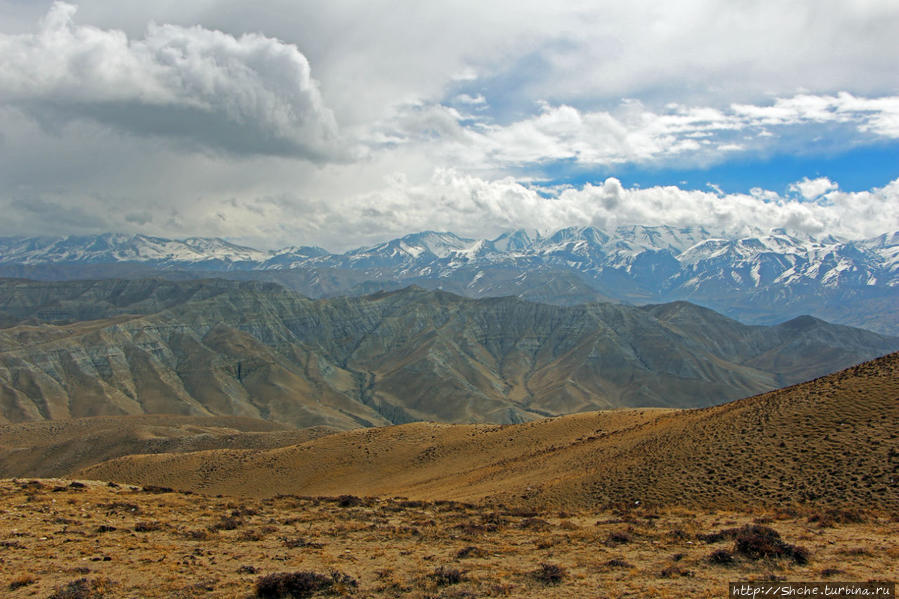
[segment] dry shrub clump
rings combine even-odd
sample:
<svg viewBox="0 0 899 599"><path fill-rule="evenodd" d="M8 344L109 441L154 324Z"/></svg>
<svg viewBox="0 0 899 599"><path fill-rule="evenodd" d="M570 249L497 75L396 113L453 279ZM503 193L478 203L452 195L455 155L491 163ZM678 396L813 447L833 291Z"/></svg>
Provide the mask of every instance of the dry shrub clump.
<svg viewBox="0 0 899 599"><path fill-rule="evenodd" d="M734 558L732 554L728 550L720 549L715 551L710 554L708 559L709 563L719 565L729 565L734 563Z"/></svg>
<svg viewBox="0 0 899 599"><path fill-rule="evenodd" d="M487 554L485 550L476 546L470 545L457 550L459 551L455 554L457 559L474 558L481 558L486 557Z"/></svg>
<svg viewBox="0 0 899 599"><path fill-rule="evenodd" d="M57 586L54 593L50 595L48 599L100 599L106 595L107 585L104 580L89 580L86 578L82 578L70 582L62 586Z"/></svg>
<svg viewBox="0 0 899 599"><path fill-rule="evenodd" d="M447 586L457 584L464 580L464 575L460 570L453 568L449 568L444 566L440 566L428 576L435 582L437 586Z"/></svg>
<svg viewBox="0 0 899 599"><path fill-rule="evenodd" d="M556 564L542 563L539 568L531 572L532 577L538 581L547 584L559 584L567 575L567 571L562 567Z"/></svg>
<svg viewBox="0 0 899 599"><path fill-rule="evenodd" d="M832 527L838 524L861 524L868 521L868 515L863 511L859 509L841 509L835 508L821 512L817 512L808 517L808 522L813 523L817 523L820 528Z"/></svg>
<svg viewBox="0 0 899 599"><path fill-rule="evenodd" d="M9 590L14 590L34 583L38 580L34 576L28 573L26 573L15 577L9 582L8 586Z"/></svg>
<svg viewBox="0 0 899 599"><path fill-rule="evenodd" d="M802 565L808 563L809 553L807 549L785 543L777 532L769 527L758 525L746 525L737 532L735 540L735 549L737 553L754 560L765 558L792 558L795 563Z"/></svg>
<svg viewBox="0 0 899 599"><path fill-rule="evenodd" d="M263 599L301 599L319 592L345 592L358 586L357 581L347 575L337 571L332 571L329 576L310 571L301 571L292 573L284 572L271 574L259 578L256 583L255 588L256 597Z"/></svg>

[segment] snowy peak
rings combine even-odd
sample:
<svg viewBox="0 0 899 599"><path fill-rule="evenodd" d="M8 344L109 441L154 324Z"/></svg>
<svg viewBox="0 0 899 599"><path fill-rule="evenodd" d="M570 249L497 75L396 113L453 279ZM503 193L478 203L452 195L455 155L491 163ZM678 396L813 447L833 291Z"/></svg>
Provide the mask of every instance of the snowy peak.
<svg viewBox="0 0 899 599"><path fill-rule="evenodd" d="M491 242L493 246L497 251L504 252L523 252L528 250L533 247L534 242L525 230L520 229L515 231L502 234Z"/></svg>
<svg viewBox="0 0 899 599"><path fill-rule="evenodd" d="M217 238L191 238L183 240L175 240L139 235L126 235L109 233L95 236L70 236L59 238L0 238L0 264L45 264L49 263L94 264L122 262L142 262L163 265L179 263L206 263L210 262L229 263L258 262L269 257L270 253L233 244Z"/></svg>

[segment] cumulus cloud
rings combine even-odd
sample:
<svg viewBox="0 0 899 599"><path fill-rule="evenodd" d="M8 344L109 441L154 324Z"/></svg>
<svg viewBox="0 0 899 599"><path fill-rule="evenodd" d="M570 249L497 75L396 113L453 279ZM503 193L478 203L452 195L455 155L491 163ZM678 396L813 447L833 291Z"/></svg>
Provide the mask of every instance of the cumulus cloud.
<svg viewBox="0 0 899 599"><path fill-rule="evenodd" d="M745 235L778 228L811 235L829 235L850 239L868 238L899 227L899 178L883 187L860 192L839 192L836 184L824 178L797 182L795 189L805 191L802 198L781 195L770 190L756 189L744 194L724 194L719 191L686 190L675 186L625 187L615 178L608 178L601 184L567 188L549 197L510 178L490 181L451 170L438 170L428 182L413 184L401 177L393 178L384 189L355 197L351 203L364 209L366 223L381 235L374 242L390 235L400 235L413 231L436 228L474 237L492 237L503 231L519 228L549 232L563 227L592 225L603 228L637 224L652 225L701 226L723 235ZM809 203L805 197L826 197L827 202Z"/></svg>
<svg viewBox="0 0 899 599"><path fill-rule="evenodd" d="M86 119L135 134L176 138L197 146L241 154L286 154L318 161L337 159L344 153L334 115L324 103L305 56L293 45L259 34L232 35L199 27L149 24L144 39L129 39L124 32L74 23L76 6L56 1L33 34L0 34L0 102L15 106L51 128L72 120Z"/></svg>
<svg viewBox="0 0 899 599"><path fill-rule="evenodd" d="M789 186L789 190L797 193L806 200L813 201L820 198L826 194L837 189L838 185L826 177L821 177L811 180L805 176L801 181L795 182Z"/></svg>
<svg viewBox="0 0 899 599"><path fill-rule="evenodd" d="M572 161L585 166L652 162L663 164L675 161L703 165L726 160L729 154L777 146L782 149L803 144L809 136L820 133L819 124L845 127L839 138L847 145L879 139L899 139L899 96L860 98L847 93L834 96L799 95L791 98L779 98L767 105L735 104L726 109L670 103L663 111L650 110L637 100L626 100L614 111L589 111L566 105L541 104L540 113L506 124L495 124L483 118L465 117L452 108L440 105L417 105L402 111L384 127L390 134L391 143L420 143L425 139L432 146L426 150L455 164L467 166L491 165L497 169L557 161Z"/></svg>

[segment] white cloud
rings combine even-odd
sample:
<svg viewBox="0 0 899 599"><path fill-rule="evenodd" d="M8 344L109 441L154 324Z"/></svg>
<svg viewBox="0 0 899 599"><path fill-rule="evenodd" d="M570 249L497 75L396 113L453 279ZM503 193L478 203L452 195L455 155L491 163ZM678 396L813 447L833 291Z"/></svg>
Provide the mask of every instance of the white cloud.
<svg viewBox="0 0 899 599"><path fill-rule="evenodd" d="M827 203L811 203L768 190L756 189L750 194L727 194L711 185L712 191L688 190L673 186L625 187L616 178L608 178L601 184L565 188L548 198L510 178L490 181L443 168L426 182L413 183L402 177L393 178L385 188L346 200L346 205L359 209L369 235L354 238L358 245L425 229L447 230L474 237L491 237L510 229L523 228L548 232L564 227L593 225L603 228L634 224L687 226L700 225L720 234L738 235L778 228L814 235L830 234L850 239L868 238L899 228L899 178L884 187L861 192L840 192L836 184L826 179L804 180L794 184L808 193L827 194ZM353 217L339 205L331 209L350 221ZM348 230L360 230L361 226L347 222L343 225Z"/></svg>
<svg viewBox="0 0 899 599"><path fill-rule="evenodd" d="M625 100L615 111L588 111L565 105L554 106L543 102L539 113L507 124L489 123L483 119L467 122L456 110L440 105L417 105L401 111L384 125L393 143L428 143L421 151L429 152L440 162L474 169L489 166L497 170L524 165L557 161L573 161L583 165L609 165L625 163L664 163L674 161L701 166L729 159L726 154L803 144L819 124L837 124L849 128L840 135L846 145L868 142L873 134L876 138L899 139L899 96L860 98L847 93L834 96L804 95L778 99L767 105L734 105L728 110L671 103L661 112L651 110L636 100Z"/></svg>
<svg viewBox="0 0 899 599"><path fill-rule="evenodd" d="M130 39L121 31L74 24L75 6L56 1L33 34L0 34L0 102L14 105L50 127L74 119L91 120L137 134L179 138L188 143L227 152L295 155L315 160L337 159L345 150L341 148L335 118L323 101L316 82L311 78L309 63L296 46L259 34L232 35L200 27L149 24L144 39Z"/></svg>
<svg viewBox="0 0 899 599"><path fill-rule="evenodd" d="M821 197L830 192L837 190L838 185L826 177L821 177L811 180L806 177L800 181L792 183L789 187L790 191L799 193L806 201L813 201Z"/></svg>

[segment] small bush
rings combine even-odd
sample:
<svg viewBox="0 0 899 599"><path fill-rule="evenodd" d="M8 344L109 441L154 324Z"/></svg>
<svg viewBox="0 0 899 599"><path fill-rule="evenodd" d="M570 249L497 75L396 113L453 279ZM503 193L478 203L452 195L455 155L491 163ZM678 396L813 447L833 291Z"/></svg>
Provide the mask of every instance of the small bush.
<svg viewBox="0 0 899 599"><path fill-rule="evenodd" d="M692 571L679 567L681 566L673 565L662 570L660 574L661 578L689 577L693 577L694 573Z"/></svg>
<svg viewBox="0 0 899 599"><path fill-rule="evenodd" d="M82 578L70 582L63 586L57 586L54 593L50 595L48 599L98 599L104 596L105 585L101 581L89 580L86 578Z"/></svg>
<svg viewBox="0 0 899 599"><path fill-rule="evenodd" d="M310 571L301 571L290 573L284 572L267 575L259 578L256 583L255 590L256 597L263 599L300 599L311 596L317 592L344 591L358 586L357 581L347 575L337 571L332 571L329 576Z"/></svg>
<svg viewBox="0 0 899 599"><path fill-rule="evenodd" d="M251 529L241 532L238 536L239 541L253 542L257 542L262 541L265 537L266 533L262 530L258 529Z"/></svg>
<svg viewBox="0 0 899 599"><path fill-rule="evenodd" d="M299 537L300 538L282 538L284 543L287 548L302 548L319 549L325 546L321 543L307 541L303 538Z"/></svg>
<svg viewBox="0 0 899 599"><path fill-rule="evenodd" d="M155 521L143 521L135 524L134 529L135 532L150 532L160 530L162 527L162 523Z"/></svg>
<svg viewBox="0 0 899 599"><path fill-rule="evenodd" d="M751 559L756 560L764 558L791 558L798 564L802 565L808 563L809 553L807 549L787 544L781 538L779 534L774 530L765 526L757 525L746 525L737 533L735 541L735 551Z"/></svg>
<svg viewBox="0 0 899 599"><path fill-rule="evenodd" d="M300 598L309 597L316 593L330 588L333 583L330 577L310 571L302 571L290 573L285 572L272 574L261 577L257 580L255 587L256 596L263 599Z"/></svg>
<svg viewBox="0 0 899 599"><path fill-rule="evenodd" d="M711 544L726 540L734 539L740 531L742 529L734 528L729 528L717 532L705 534L697 534L696 538L709 544Z"/></svg>
<svg viewBox="0 0 899 599"><path fill-rule="evenodd" d="M154 485L146 485L141 488L144 493L156 494L171 493L175 492L172 488Z"/></svg>
<svg viewBox="0 0 899 599"><path fill-rule="evenodd" d="M621 559L611 559L604 563L604 566L611 568L630 568L633 566L626 561Z"/></svg>
<svg viewBox="0 0 899 599"><path fill-rule="evenodd" d="M566 570L562 567L554 564L542 563L538 569L534 570L531 574L534 579L545 584L559 584L567 575Z"/></svg>
<svg viewBox="0 0 899 599"><path fill-rule="evenodd" d="M857 509L830 509L826 511L813 514L808 518L808 522L813 523L817 523L820 528L832 527L838 524L858 524L865 523L868 519L867 514L861 510Z"/></svg>
<svg viewBox="0 0 899 599"><path fill-rule="evenodd" d="M434 580L437 586L447 586L457 584L463 581L464 577L462 572L457 569L453 569L443 566L441 566L429 575L430 578Z"/></svg>
<svg viewBox="0 0 899 599"><path fill-rule="evenodd" d="M728 565L734 563L734 559L732 555L728 550L720 549L715 551L710 554L708 560L711 564L722 565Z"/></svg>
<svg viewBox="0 0 899 599"><path fill-rule="evenodd" d="M21 587L28 586L26 585L34 584L37 580L33 575L25 573L27 574L22 574L14 578L9 582L8 586L9 590L15 590Z"/></svg>
<svg viewBox="0 0 899 599"><path fill-rule="evenodd" d="M534 517L529 517L522 520L519 526L523 529L541 531L545 531L551 529L552 525L547 521L543 519Z"/></svg>
<svg viewBox="0 0 899 599"><path fill-rule="evenodd" d="M471 545L461 548L456 554L456 558L460 559L471 558L482 558L486 556L486 551L476 546Z"/></svg>
<svg viewBox="0 0 899 599"><path fill-rule="evenodd" d="M634 540L631 534L625 531L611 532L606 540L606 544L611 546L629 543Z"/></svg>
<svg viewBox="0 0 899 599"><path fill-rule="evenodd" d="M213 536L213 532L205 529L194 529L192 530L187 530L183 532L183 536L188 539L196 541L204 541L208 540Z"/></svg>
<svg viewBox="0 0 899 599"><path fill-rule="evenodd" d="M216 530L234 530L240 527L244 524L243 520L237 517L231 516L224 516L216 523L212 525L212 528Z"/></svg>
<svg viewBox="0 0 899 599"><path fill-rule="evenodd" d="M353 507L361 505L363 503L362 499L356 496L350 495L342 495L337 498L337 505L340 507Z"/></svg>

